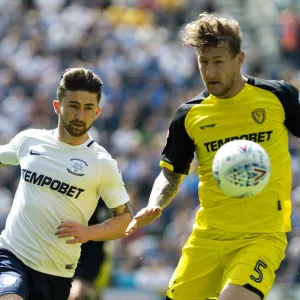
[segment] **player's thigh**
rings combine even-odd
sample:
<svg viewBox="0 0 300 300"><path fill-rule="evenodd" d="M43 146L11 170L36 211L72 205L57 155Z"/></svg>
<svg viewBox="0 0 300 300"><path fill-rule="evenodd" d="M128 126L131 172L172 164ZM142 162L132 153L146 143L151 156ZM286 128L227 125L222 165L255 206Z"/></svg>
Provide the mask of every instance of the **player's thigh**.
<svg viewBox="0 0 300 300"><path fill-rule="evenodd" d="M23 300L23 298L18 295L14 294L5 294L7 295L0 296L0 300Z"/></svg>
<svg viewBox="0 0 300 300"><path fill-rule="evenodd" d="M224 291L229 284L241 286L251 292L257 295L260 299L264 299L271 289L275 279L275 272L279 267L285 255L286 243L287 245L285 234L268 234L262 235L258 238L246 242L238 241L236 243L236 247L233 246L233 252L236 251L235 255L232 256L226 267L222 281L222 286ZM228 291L233 292L234 286ZM240 291L239 287L236 291ZM239 299L238 297L231 299Z"/></svg>
<svg viewBox="0 0 300 300"><path fill-rule="evenodd" d="M28 276L26 268L22 262L15 256L10 252L4 249L0 249L0 300L5 299L4 296L9 299L27 299L28 295Z"/></svg>
<svg viewBox="0 0 300 300"><path fill-rule="evenodd" d="M219 294L221 287L221 281L224 267L222 264L221 253L218 246L212 241L207 240L193 241L193 239L189 239L183 249L181 258L169 283L167 294L167 297L173 300L204 300L215 297Z"/></svg>
<svg viewBox="0 0 300 300"><path fill-rule="evenodd" d="M222 292L218 300L241 300L239 299L248 300L261 300L261 296L260 296L254 292L245 288L244 287L232 284L229 284Z"/></svg>
<svg viewBox="0 0 300 300"><path fill-rule="evenodd" d="M0 300L22 300L24 299L20 296L15 294L6 294L2 296L0 296Z"/></svg>

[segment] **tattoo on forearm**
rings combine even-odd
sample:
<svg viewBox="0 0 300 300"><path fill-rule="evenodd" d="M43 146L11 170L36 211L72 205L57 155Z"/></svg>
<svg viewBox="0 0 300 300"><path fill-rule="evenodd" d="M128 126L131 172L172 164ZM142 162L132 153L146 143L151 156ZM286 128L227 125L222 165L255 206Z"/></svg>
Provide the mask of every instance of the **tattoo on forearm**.
<svg viewBox="0 0 300 300"><path fill-rule="evenodd" d="M110 212L112 217L115 217L117 215L116 208L109 209Z"/></svg>
<svg viewBox="0 0 300 300"><path fill-rule="evenodd" d="M164 208L170 203L177 193L178 189L178 186L172 185L171 184L165 187L164 187L161 193L157 199L157 202L160 207Z"/></svg>
<svg viewBox="0 0 300 300"><path fill-rule="evenodd" d="M130 203L131 202L126 202L128 203L125 203L124 213L129 213L132 219L134 216Z"/></svg>
<svg viewBox="0 0 300 300"><path fill-rule="evenodd" d="M132 219L133 217L133 213L130 203L130 201L121 206L116 208L112 208L108 210L110 211L112 217L126 213L129 213Z"/></svg>
<svg viewBox="0 0 300 300"><path fill-rule="evenodd" d="M154 203L158 205L163 208L165 208L172 200L176 195L179 189L181 181L182 181L183 177L183 175L170 171L166 169L163 169L163 170L158 177L155 182L150 198L150 202Z"/></svg>

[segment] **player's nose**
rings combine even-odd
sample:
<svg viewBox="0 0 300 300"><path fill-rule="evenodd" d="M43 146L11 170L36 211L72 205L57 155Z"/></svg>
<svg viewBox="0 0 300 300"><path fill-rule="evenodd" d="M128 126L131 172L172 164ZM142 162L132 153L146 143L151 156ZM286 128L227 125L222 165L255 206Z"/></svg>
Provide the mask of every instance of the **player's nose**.
<svg viewBox="0 0 300 300"><path fill-rule="evenodd" d="M77 121L83 121L84 119L84 110L79 109L76 111L75 118Z"/></svg>
<svg viewBox="0 0 300 300"><path fill-rule="evenodd" d="M206 78L209 79L215 78L216 72L216 68L215 68L212 66L208 67L207 66L206 73Z"/></svg>

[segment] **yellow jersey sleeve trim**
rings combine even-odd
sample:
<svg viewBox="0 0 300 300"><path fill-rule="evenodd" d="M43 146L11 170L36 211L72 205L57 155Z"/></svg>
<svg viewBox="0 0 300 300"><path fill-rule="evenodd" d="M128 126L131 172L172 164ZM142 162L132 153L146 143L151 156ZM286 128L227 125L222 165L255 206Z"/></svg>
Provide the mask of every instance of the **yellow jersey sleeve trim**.
<svg viewBox="0 0 300 300"><path fill-rule="evenodd" d="M167 168L169 170L174 172L174 166L164 161L160 161L159 166L163 168Z"/></svg>

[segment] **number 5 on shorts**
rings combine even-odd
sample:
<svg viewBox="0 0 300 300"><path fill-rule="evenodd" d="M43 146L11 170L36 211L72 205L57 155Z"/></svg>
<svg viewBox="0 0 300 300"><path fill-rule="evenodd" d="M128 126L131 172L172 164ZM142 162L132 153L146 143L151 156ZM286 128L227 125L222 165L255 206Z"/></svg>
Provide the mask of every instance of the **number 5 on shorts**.
<svg viewBox="0 0 300 300"><path fill-rule="evenodd" d="M258 260L254 268L255 271L257 272L258 276L256 277L252 275L251 274L250 279L258 283L262 281L263 279L263 274L261 268L267 268L267 266L263 261L259 260Z"/></svg>

